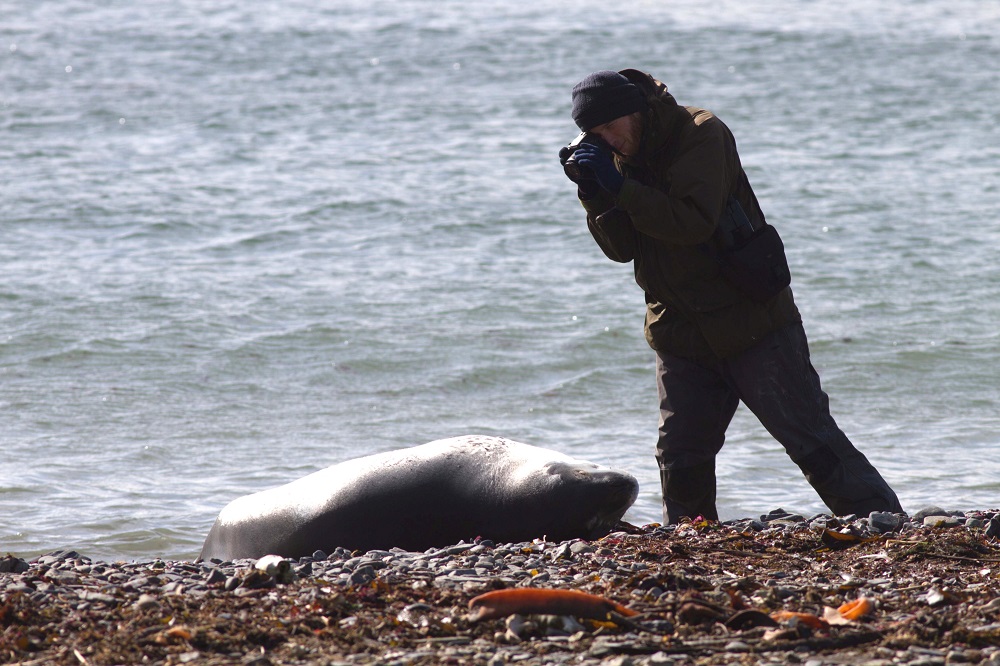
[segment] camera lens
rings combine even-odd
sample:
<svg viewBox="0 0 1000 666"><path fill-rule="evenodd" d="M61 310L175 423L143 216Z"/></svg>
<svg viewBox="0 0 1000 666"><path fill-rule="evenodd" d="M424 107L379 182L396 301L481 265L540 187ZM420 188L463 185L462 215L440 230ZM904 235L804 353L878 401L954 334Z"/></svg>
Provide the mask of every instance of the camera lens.
<svg viewBox="0 0 1000 666"><path fill-rule="evenodd" d="M584 167L582 167L575 161L574 156L571 156L564 165L564 170L568 178L574 181L577 181L585 176Z"/></svg>

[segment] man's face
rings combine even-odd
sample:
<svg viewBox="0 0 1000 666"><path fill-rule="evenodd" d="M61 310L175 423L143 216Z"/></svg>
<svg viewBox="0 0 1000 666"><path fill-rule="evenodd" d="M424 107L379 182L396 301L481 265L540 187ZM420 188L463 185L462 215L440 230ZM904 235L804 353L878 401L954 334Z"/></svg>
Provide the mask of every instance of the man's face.
<svg viewBox="0 0 1000 666"><path fill-rule="evenodd" d="M588 131L597 135L606 142L619 154L628 157L634 156L638 151L641 134L641 120L639 112L620 117L609 122L595 127Z"/></svg>

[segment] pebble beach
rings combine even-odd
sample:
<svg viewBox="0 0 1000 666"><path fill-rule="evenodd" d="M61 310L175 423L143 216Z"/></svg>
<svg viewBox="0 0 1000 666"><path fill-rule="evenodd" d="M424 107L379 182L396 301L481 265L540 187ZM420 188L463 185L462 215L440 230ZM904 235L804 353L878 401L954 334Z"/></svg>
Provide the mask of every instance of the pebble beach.
<svg viewBox="0 0 1000 666"><path fill-rule="evenodd" d="M0 559L0 664L247 664L606 664L616 666L667 664L849 664L926 666L957 663L1000 663L1000 511L950 511L931 506L912 515L875 513L869 516L801 516L777 509L763 516L723 522L696 521L674 526L619 524L618 530L597 541L494 543L483 539L420 552L398 550L354 552L341 548L294 560L104 562L67 549L26 560L10 554ZM597 618L572 615L511 614L478 622L469 612L469 601L487 591L529 588L585 591L621 605L631 614Z"/></svg>

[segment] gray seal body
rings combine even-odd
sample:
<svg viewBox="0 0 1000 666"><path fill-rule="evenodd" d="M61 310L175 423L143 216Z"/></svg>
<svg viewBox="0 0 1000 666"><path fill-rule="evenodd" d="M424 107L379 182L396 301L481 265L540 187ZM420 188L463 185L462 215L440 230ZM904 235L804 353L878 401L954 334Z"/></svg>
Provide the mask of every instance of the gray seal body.
<svg viewBox="0 0 1000 666"><path fill-rule="evenodd" d="M230 560L274 554L290 557L308 556L317 550L329 552L339 546L361 551L397 547L415 552L481 537L498 542L516 542L545 537L551 540L592 539L606 535L636 499L639 485L633 476L553 451L496 437L462 436L342 462L287 484L236 499L222 510L205 541L200 558Z"/></svg>

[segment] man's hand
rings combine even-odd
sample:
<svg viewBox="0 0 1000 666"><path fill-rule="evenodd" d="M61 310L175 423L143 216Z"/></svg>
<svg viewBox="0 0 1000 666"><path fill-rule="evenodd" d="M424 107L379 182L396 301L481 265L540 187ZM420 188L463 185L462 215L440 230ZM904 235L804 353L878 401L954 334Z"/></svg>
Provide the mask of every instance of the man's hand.
<svg viewBox="0 0 1000 666"><path fill-rule="evenodd" d="M575 150L576 162L594 174L597 184L615 196L620 192L624 178L617 169L611 156L597 147L590 144L582 144Z"/></svg>
<svg viewBox="0 0 1000 666"><path fill-rule="evenodd" d="M599 193L601 187L596 179L592 177L582 175L575 178L571 176L567 172L567 177L578 186L578 197L583 200L591 199ZM560 149L559 154L560 163L565 166L567 160L575 151L571 148L567 146Z"/></svg>

